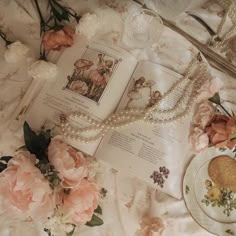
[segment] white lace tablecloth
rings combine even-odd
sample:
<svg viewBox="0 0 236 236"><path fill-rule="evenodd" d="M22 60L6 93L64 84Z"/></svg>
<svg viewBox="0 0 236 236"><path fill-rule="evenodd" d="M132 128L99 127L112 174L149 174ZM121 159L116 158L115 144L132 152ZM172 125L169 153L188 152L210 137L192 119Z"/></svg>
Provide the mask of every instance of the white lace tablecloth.
<svg viewBox="0 0 236 236"><path fill-rule="evenodd" d="M108 191L107 196L103 201L104 221L104 226L92 228L87 227L83 227L76 232L75 235L91 236L145 236L139 233L141 219L146 216L153 217L160 217L164 223L164 231L161 233L153 233L152 236L158 235L165 236L210 236L212 234L203 229L193 220L188 211L183 200L177 200L167 195L149 187L144 183L132 177L124 176L111 168L103 165L100 175L100 180ZM14 153L15 149L23 144L21 129L14 132L9 131L7 127L8 122L11 116L31 81L26 72L27 68L27 62L19 64L9 65L3 60L4 44L0 40L0 148L0 155L9 155ZM18 39L32 47L32 57L38 55L39 51L39 18L30 0L0 0L0 28L10 36L14 40ZM154 49L136 50L130 51L139 59L147 59L164 65L180 73L184 71L196 50L191 44L186 42L181 36L175 34L170 30L166 28L158 47ZM115 9L121 20L111 22L110 30L114 30L115 27L121 23L132 4L127 0L120 1L104 0L67 0L66 3L79 13L83 14L105 4ZM2 217L0 224L0 236L7 236L46 235L40 227L40 225L24 224L15 225L10 228L4 227L6 223ZM225 75L213 69L212 73L223 79L227 85L223 95L226 100L228 95L227 91L232 90L233 79L230 79ZM114 39L120 35L115 32L113 34L106 37Z"/></svg>

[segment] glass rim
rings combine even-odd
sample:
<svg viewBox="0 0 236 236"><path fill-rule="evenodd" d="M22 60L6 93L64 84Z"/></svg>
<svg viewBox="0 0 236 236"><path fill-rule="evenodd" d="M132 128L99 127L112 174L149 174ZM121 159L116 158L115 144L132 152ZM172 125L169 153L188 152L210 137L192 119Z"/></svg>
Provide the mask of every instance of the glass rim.
<svg viewBox="0 0 236 236"><path fill-rule="evenodd" d="M158 12L154 10L141 7L137 9L132 12L129 13L130 17L136 13L139 12L143 12L148 15L151 16L155 17L157 21L157 18L162 25L163 23L161 16L158 14Z"/></svg>

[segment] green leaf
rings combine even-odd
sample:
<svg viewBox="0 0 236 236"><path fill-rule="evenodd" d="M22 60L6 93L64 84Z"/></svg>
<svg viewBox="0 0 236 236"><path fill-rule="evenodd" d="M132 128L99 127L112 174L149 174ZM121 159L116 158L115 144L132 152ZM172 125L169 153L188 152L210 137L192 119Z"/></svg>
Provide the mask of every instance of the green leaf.
<svg viewBox="0 0 236 236"><path fill-rule="evenodd" d="M226 230L225 232L231 235L235 235L233 231L230 229Z"/></svg>
<svg viewBox="0 0 236 236"><path fill-rule="evenodd" d="M187 184L185 187L185 194L188 194L190 190L189 186Z"/></svg>
<svg viewBox="0 0 236 236"><path fill-rule="evenodd" d="M227 150L227 148L219 148L219 151L223 152Z"/></svg>
<svg viewBox="0 0 236 236"><path fill-rule="evenodd" d="M63 190L65 194L69 195L71 191L71 189L65 189Z"/></svg>
<svg viewBox="0 0 236 236"><path fill-rule="evenodd" d="M35 149L34 147L34 143L37 138L37 137L36 133L32 130L27 122L25 122L23 126L24 134L24 138L25 144L28 150L32 153L34 153Z"/></svg>
<svg viewBox="0 0 236 236"><path fill-rule="evenodd" d="M67 21L69 21L69 16L67 8L59 4L58 1L54 0L51 0L50 3L50 4L54 17L56 17L56 19L60 22L64 20Z"/></svg>
<svg viewBox="0 0 236 236"><path fill-rule="evenodd" d="M4 162L0 162L0 172L1 172L7 168L7 165L8 161L13 157L11 156L2 156L0 159L0 160Z"/></svg>
<svg viewBox="0 0 236 236"><path fill-rule="evenodd" d="M93 214L92 218L88 223L87 221L86 225L92 227L102 225L104 223L102 219L101 219L97 216L94 214Z"/></svg>
<svg viewBox="0 0 236 236"><path fill-rule="evenodd" d="M2 160L8 163L11 158L12 160L12 156L2 156L0 159L1 160Z"/></svg>
<svg viewBox="0 0 236 236"><path fill-rule="evenodd" d="M31 153L36 155L38 159L44 159L46 158L45 153L46 149L48 146L50 142L51 138L50 136L50 132L40 132L38 135L32 130L27 122L25 122L23 127L24 131L24 138L26 147L30 152Z"/></svg>
<svg viewBox="0 0 236 236"><path fill-rule="evenodd" d="M22 145L22 146L16 149L16 151L23 150L27 149L26 145Z"/></svg>
<svg viewBox="0 0 236 236"><path fill-rule="evenodd" d="M72 236L75 230L76 226L77 225L72 224L73 228L74 229L70 232L66 233L66 236Z"/></svg>
<svg viewBox="0 0 236 236"><path fill-rule="evenodd" d="M220 105L221 105L221 103L219 93L214 93L216 94L212 97L208 99L209 101L215 104Z"/></svg>
<svg viewBox="0 0 236 236"><path fill-rule="evenodd" d="M102 209L98 204L98 206L95 210L94 212L98 214L101 214L102 216Z"/></svg>
<svg viewBox="0 0 236 236"><path fill-rule="evenodd" d="M1 163L0 161L0 172L1 172L7 168L7 164Z"/></svg>

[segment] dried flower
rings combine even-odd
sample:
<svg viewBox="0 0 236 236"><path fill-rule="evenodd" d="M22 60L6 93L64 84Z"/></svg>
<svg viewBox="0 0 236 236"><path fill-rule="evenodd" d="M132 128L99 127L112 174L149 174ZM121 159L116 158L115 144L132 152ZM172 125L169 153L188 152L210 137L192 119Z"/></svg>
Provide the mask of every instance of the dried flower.
<svg viewBox="0 0 236 236"><path fill-rule="evenodd" d="M59 30L51 30L44 33L42 41L44 46L45 50L60 50L64 47L69 47L73 45L75 32L74 31L74 30L67 26L66 26Z"/></svg>
<svg viewBox="0 0 236 236"><path fill-rule="evenodd" d="M224 115L216 114L215 114L209 123L206 127L205 131L207 132L210 142L211 145L215 146L220 148L227 147L231 149L236 145L236 140L233 136L235 135L236 131L236 117L228 117Z"/></svg>
<svg viewBox="0 0 236 236"><path fill-rule="evenodd" d="M44 19L40 7L38 0L34 0L40 19L40 32L43 36L42 43L44 47L40 47L40 59L46 59L46 55L45 50L59 50L64 47L69 47L73 44L74 40L74 34L75 34L74 30L67 26L63 26L62 23L64 20L70 22L71 17L72 18L79 22L80 16L72 9L61 4L61 1L57 0L48 0L48 7L50 10L50 14L48 19Z"/></svg>

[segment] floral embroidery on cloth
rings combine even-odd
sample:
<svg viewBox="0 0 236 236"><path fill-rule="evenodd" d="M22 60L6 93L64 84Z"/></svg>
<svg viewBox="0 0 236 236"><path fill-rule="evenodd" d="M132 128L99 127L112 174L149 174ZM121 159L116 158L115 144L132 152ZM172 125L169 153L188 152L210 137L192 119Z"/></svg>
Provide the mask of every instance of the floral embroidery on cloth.
<svg viewBox="0 0 236 236"><path fill-rule="evenodd" d="M136 232L135 236L152 236L157 235L161 236L163 232L165 227L163 222L161 218L157 217L154 217L144 216L140 224L141 228L141 229Z"/></svg>

